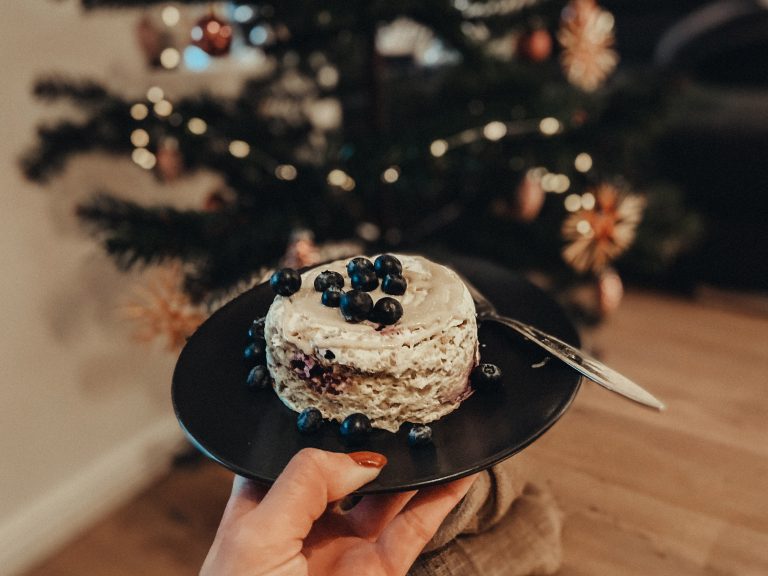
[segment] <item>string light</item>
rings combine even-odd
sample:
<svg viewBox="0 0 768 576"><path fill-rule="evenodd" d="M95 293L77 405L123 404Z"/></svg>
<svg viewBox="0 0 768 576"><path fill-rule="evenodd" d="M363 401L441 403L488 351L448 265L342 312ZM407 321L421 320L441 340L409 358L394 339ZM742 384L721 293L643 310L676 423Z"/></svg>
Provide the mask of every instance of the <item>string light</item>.
<svg viewBox="0 0 768 576"><path fill-rule="evenodd" d="M595 195L590 192L587 192L581 196L581 204L582 208L586 210L593 210L596 204L596 199Z"/></svg>
<svg viewBox="0 0 768 576"><path fill-rule="evenodd" d="M576 194L570 194L565 198L564 203L565 209L570 212L576 212L582 208L582 200L580 195Z"/></svg>
<svg viewBox="0 0 768 576"><path fill-rule="evenodd" d="M383 182L391 184L396 182L399 178L400 174L399 167L393 166L386 169L382 174L381 178Z"/></svg>
<svg viewBox="0 0 768 576"><path fill-rule="evenodd" d="M130 136L130 140L133 145L138 148L146 147L149 143L150 138L148 132L143 129L136 129L132 131Z"/></svg>
<svg viewBox="0 0 768 576"><path fill-rule="evenodd" d="M247 22L252 19L255 15L255 11L251 6L245 5L240 5L235 8L233 15L234 19L238 22L243 23Z"/></svg>
<svg viewBox="0 0 768 576"><path fill-rule="evenodd" d="M553 135L557 133L561 130L561 124L556 118L552 117L546 117L541 120L539 124L539 129L541 133L547 136Z"/></svg>
<svg viewBox="0 0 768 576"><path fill-rule="evenodd" d="M576 170L582 173L586 173L592 168L593 162L592 158L587 152L583 152L578 154L574 160L574 166Z"/></svg>
<svg viewBox="0 0 768 576"><path fill-rule="evenodd" d="M148 89L147 94L147 98L150 102L155 103L160 102L164 97L164 91L159 86L153 86Z"/></svg>
<svg viewBox="0 0 768 576"><path fill-rule="evenodd" d="M447 152L448 148L448 142L444 140L440 139L432 142L430 146L430 152L434 157L438 158L443 156Z"/></svg>
<svg viewBox="0 0 768 576"><path fill-rule="evenodd" d="M250 147L248 143L244 141L240 140L234 140L230 142L228 149L231 155L237 158L243 158L247 157L250 152Z"/></svg>
<svg viewBox="0 0 768 576"><path fill-rule="evenodd" d="M349 176L343 171L339 169L335 169L328 173L327 181L330 185L337 186L341 187Z"/></svg>
<svg viewBox="0 0 768 576"><path fill-rule="evenodd" d="M173 107L171 103L167 100L161 100L155 104L153 108L154 112L159 116L169 116L173 111Z"/></svg>
<svg viewBox="0 0 768 576"><path fill-rule="evenodd" d="M166 6L161 13L161 18L165 24L169 27L175 26L179 22L180 18L180 13L179 9L174 6Z"/></svg>
<svg viewBox="0 0 768 576"><path fill-rule="evenodd" d="M576 225L576 229L579 234L586 236L592 234L592 227L590 223L586 220L580 220Z"/></svg>
<svg viewBox="0 0 768 576"><path fill-rule="evenodd" d="M142 120L147 117L149 112L148 108L145 104L141 103L136 103L131 107L130 112L131 117L135 120Z"/></svg>
<svg viewBox="0 0 768 576"><path fill-rule="evenodd" d="M290 181L294 180L297 176L297 172L296 168L292 165L288 164L281 164L276 167L275 172L276 177L281 180Z"/></svg>
<svg viewBox="0 0 768 576"><path fill-rule="evenodd" d="M326 65L318 69L317 78L319 85L325 88L332 88L337 85L339 78L339 72L334 66Z"/></svg>
<svg viewBox="0 0 768 576"><path fill-rule="evenodd" d="M188 130L193 134L198 135L204 134L207 130L207 123L202 119L197 117L193 117L188 121L187 126Z"/></svg>
<svg viewBox="0 0 768 576"><path fill-rule="evenodd" d="M495 141L499 140L505 136L507 132L507 128L505 124L498 121L494 121L489 123L484 127L483 132L484 137L491 141Z"/></svg>
<svg viewBox="0 0 768 576"><path fill-rule="evenodd" d="M145 148L136 148L132 153L132 159L136 164L145 169L148 170L152 169L156 163L156 156Z"/></svg>
<svg viewBox="0 0 768 576"><path fill-rule="evenodd" d="M179 51L175 48L170 47L163 50L160 55L160 62L163 67L167 69L172 69L176 68L179 64L181 60L181 55Z"/></svg>

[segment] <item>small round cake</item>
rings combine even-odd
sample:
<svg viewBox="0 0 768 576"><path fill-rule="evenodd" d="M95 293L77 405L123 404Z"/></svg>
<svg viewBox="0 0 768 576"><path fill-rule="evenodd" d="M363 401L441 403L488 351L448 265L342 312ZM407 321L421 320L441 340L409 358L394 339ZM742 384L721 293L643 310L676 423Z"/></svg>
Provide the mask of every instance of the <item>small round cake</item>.
<svg viewBox="0 0 768 576"><path fill-rule="evenodd" d="M424 424L434 421L456 409L471 393L469 376L479 357L474 303L466 287L452 270L419 256L395 255L402 265L401 278L385 294L380 277L372 290L369 285L359 291L369 294L373 305L385 298L394 298L402 306L402 315L394 321L380 322L375 313L368 316L378 321L346 317L339 307L322 304L322 293L315 288L315 278L328 270L343 276L343 291L348 293L352 287L346 259L319 266L301 275L301 289L289 296L276 295L265 319L266 358L276 393L285 404L296 412L312 407L317 408L324 418L340 421L354 413L366 414L373 426L395 432L405 422ZM407 286L401 295L402 278ZM393 302L385 301L391 310Z"/></svg>

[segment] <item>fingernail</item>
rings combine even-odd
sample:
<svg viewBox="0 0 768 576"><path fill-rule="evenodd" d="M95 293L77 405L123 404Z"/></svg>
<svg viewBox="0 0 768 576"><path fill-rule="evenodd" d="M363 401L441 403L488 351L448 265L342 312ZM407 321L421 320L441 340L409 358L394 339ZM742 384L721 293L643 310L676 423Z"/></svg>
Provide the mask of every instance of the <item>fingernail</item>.
<svg viewBox="0 0 768 576"><path fill-rule="evenodd" d="M387 464L387 458L383 455L375 452L365 451L359 451L346 454L355 462L359 465L364 467L381 469Z"/></svg>

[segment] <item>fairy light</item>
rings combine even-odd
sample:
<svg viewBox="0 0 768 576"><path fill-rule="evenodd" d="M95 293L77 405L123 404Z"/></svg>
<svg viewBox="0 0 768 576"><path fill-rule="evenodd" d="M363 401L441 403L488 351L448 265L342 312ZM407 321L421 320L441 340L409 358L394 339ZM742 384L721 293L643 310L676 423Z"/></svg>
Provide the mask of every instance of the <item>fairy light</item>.
<svg viewBox="0 0 768 576"><path fill-rule="evenodd" d="M579 220L576 225L576 229L579 234L586 236L592 234L592 227L590 223L586 220Z"/></svg>
<svg viewBox="0 0 768 576"><path fill-rule="evenodd" d="M148 100L153 103L157 103L163 100L164 96L164 92L161 87L155 86L151 86L148 90L146 95Z"/></svg>
<svg viewBox="0 0 768 576"><path fill-rule="evenodd" d="M130 136L130 140L133 145L138 148L146 147L149 143L150 138L148 132L143 129L136 129L132 131Z"/></svg>
<svg viewBox="0 0 768 576"><path fill-rule="evenodd" d="M164 117L170 116L173 111L173 107L171 103L167 100L161 100L155 104L153 108L156 115Z"/></svg>
<svg viewBox="0 0 768 576"><path fill-rule="evenodd" d="M349 177L345 172L339 169L335 169L328 173L327 180L328 184L335 186L341 187L346 181Z"/></svg>
<svg viewBox="0 0 768 576"><path fill-rule="evenodd" d="M170 47L163 50L160 55L160 62L163 67L167 69L172 69L176 68L179 64L181 60L181 54L176 48Z"/></svg>
<svg viewBox="0 0 768 576"><path fill-rule="evenodd" d="M498 121L494 121L487 124L486 125L483 130L483 134L486 139L493 141L497 141L504 137L507 133L507 126L502 122Z"/></svg>
<svg viewBox="0 0 768 576"><path fill-rule="evenodd" d="M595 208L596 202L596 198L594 194L590 192L586 192L581 197L581 204L582 208L586 210L591 210Z"/></svg>
<svg viewBox="0 0 768 576"><path fill-rule="evenodd" d="M561 130L561 124L556 118L552 117L546 117L541 120L539 124L539 131L544 135L549 136L553 135L557 133Z"/></svg>
<svg viewBox="0 0 768 576"><path fill-rule="evenodd" d="M234 140L230 142L228 149L231 155L237 158L243 158L247 157L250 152L250 147L248 143L244 141L240 140Z"/></svg>
<svg viewBox="0 0 768 576"><path fill-rule="evenodd" d="M349 192L353 190L355 188L356 184L355 180L351 177L347 177L343 183L341 185L342 190Z"/></svg>
<svg viewBox="0 0 768 576"><path fill-rule="evenodd" d="M330 65L325 65L318 70L317 79L319 85L325 88L332 88L337 85L339 78L339 73L337 69Z"/></svg>
<svg viewBox="0 0 768 576"><path fill-rule="evenodd" d="M147 106L142 103L136 103L131 107L130 112L131 117L135 120L141 120L145 119L148 115L149 111Z"/></svg>
<svg viewBox="0 0 768 576"><path fill-rule="evenodd" d="M180 12L178 8L174 6L166 6L161 13L161 18L165 25L169 27L175 26L180 20Z"/></svg>
<svg viewBox="0 0 768 576"><path fill-rule="evenodd" d="M381 235L381 230L377 225L370 222L362 222L357 226L356 231L357 235L364 240L369 242L373 242L377 240Z"/></svg>
<svg viewBox="0 0 768 576"><path fill-rule="evenodd" d="M191 133L196 135L200 135L204 134L207 130L207 123L203 119L196 117L192 117L187 123L187 128Z"/></svg>
<svg viewBox="0 0 768 576"><path fill-rule="evenodd" d="M574 162L574 166L576 170L582 173L586 173L591 169L593 164L593 160L591 156L586 152L582 152L575 157Z"/></svg>
<svg viewBox="0 0 768 576"><path fill-rule="evenodd" d="M434 157L438 158L443 156L447 152L448 148L448 142L442 139L440 139L432 142L430 146L430 152Z"/></svg>
<svg viewBox="0 0 768 576"><path fill-rule="evenodd" d="M382 174L381 178L383 182L391 184L396 182L399 178L400 172L397 166L391 166L385 170Z"/></svg>
<svg viewBox="0 0 768 576"><path fill-rule="evenodd" d="M136 148L132 153L132 159L136 164L145 169L148 170L152 169L156 163L156 156L145 148Z"/></svg>
<svg viewBox="0 0 768 576"><path fill-rule="evenodd" d="M290 181L296 179L297 175L297 169L293 165L287 164L281 164L276 167L275 172L276 177L281 180Z"/></svg>
<svg viewBox="0 0 768 576"><path fill-rule="evenodd" d="M578 194L569 194L564 200L564 206L567 211L571 212L575 212L581 209L582 205L581 196Z"/></svg>
<svg viewBox="0 0 768 576"><path fill-rule="evenodd" d="M570 185L570 179L566 175L562 174L555 174L553 179L552 186L552 191L556 193L564 193L569 189Z"/></svg>

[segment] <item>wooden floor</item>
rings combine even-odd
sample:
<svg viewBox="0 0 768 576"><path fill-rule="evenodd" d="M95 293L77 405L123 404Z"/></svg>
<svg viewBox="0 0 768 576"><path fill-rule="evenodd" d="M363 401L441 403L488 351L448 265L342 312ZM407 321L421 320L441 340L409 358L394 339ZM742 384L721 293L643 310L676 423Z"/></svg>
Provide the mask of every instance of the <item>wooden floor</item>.
<svg viewBox="0 0 768 576"><path fill-rule="evenodd" d="M768 316L751 317L746 307L702 305L670 297L630 292L617 313L590 338L607 361L667 401L670 409L662 414L642 409L590 384L585 384L571 409L555 427L526 451L535 480L550 485L565 513L564 536L565 559L560 576L768 575ZM26 576L167 576L196 574L212 538L230 487L230 474L213 465L201 461L176 468L173 473Z"/></svg>

